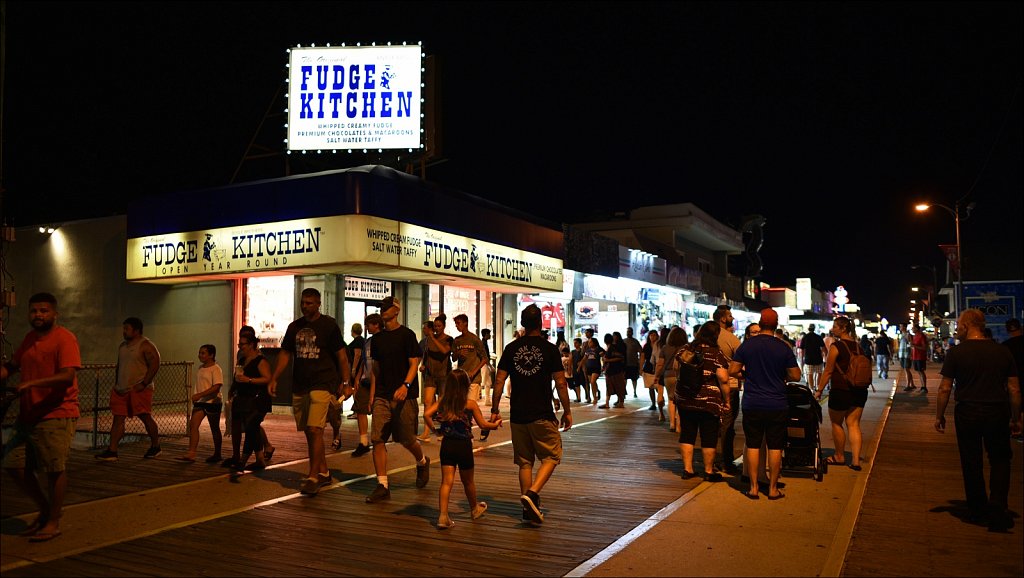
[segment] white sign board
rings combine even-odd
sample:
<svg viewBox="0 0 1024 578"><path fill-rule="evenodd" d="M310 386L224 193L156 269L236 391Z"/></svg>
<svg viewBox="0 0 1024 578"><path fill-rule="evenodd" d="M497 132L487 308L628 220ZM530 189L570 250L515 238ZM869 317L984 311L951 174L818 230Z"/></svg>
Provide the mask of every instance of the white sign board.
<svg viewBox="0 0 1024 578"><path fill-rule="evenodd" d="M287 150L422 149L421 113L422 85L422 59L421 46L328 47L291 48L288 77Z"/></svg>
<svg viewBox="0 0 1024 578"><path fill-rule="evenodd" d="M796 308L807 311L812 309L811 284L811 278L796 278Z"/></svg>

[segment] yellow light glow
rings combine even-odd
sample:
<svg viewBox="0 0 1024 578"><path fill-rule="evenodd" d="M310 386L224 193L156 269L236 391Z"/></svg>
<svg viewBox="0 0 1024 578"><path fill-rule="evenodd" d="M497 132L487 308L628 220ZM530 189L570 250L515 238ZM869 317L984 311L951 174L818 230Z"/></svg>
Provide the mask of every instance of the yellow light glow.
<svg viewBox="0 0 1024 578"><path fill-rule="evenodd" d="M912 286L911 291L916 292L920 291L918 287L913 287Z"/></svg>
<svg viewBox="0 0 1024 578"><path fill-rule="evenodd" d="M931 207L929 206L931 205L922 203L923 204L918 204L914 207L916 211L922 212L927 210Z"/></svg>

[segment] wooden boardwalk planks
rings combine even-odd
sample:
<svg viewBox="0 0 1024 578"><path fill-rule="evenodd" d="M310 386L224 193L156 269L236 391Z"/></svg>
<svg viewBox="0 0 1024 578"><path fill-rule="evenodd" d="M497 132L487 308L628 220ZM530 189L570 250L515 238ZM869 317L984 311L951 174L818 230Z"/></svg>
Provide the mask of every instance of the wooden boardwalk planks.
<svg viewBox="0 0 1024 578"><path fill-rule="evenodd" d="M947 411L947 429L943 435L934 430L936 386L928 398L916 392L896 394L879 448L843 570L844 576L1024 576L1024 543L1021 539L1021 522L1009 533L989 533L986 527L969 524L961 519L965 512L963 484L952 416L952 402ZM1009 508L1019 515L1024 509L1024 464L1020 443L1012 442L1014 451L1009 498Z"/></svg>
<svg viewBox="0 0 1024 578"><path fill-rule="evenodd" d="M298 498L85 553L5 572L7 576L92 575L322 576L327 575L448 576L561 576L582 563L701 482L699 477L683 482L675 437L653 421L649 412L618 412L619 417L572 430L564 435L565 458L541 495L547 521L538 529L522 523L517 473L510 444L497 444L477 453L475 475L479 498L490 503L485 517L472 521L460 481L453 486L450 508L456 527L442 532L435 528L440 467L434 464L429 486L416 490L414 469L391 475L392 500L371 506L363 501L376 483L373 478L330 489L313 498ZM161 460L145 460L145 466L165 468Z"/></svg>

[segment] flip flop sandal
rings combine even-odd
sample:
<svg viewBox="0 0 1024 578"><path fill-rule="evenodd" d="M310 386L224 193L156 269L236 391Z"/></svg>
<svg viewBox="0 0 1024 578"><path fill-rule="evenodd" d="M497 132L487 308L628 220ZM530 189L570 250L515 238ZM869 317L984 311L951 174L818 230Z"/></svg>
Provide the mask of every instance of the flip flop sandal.
<svg viewBox="0 0 1024 578"><path fill-rule="evenodd" d="M843 466L847 464L846 463L845 461L840 461L836 460L834 456L830 456L824 461L829 465Z"/></svg>
<svg viewBox="0 0 1024 578"><path fill-rule="evenodd" d="M51 532L40 532L35 534L30 537L28 541L34 543L44 542L49 541L60 536L63 533L59 530Z"/></svg>

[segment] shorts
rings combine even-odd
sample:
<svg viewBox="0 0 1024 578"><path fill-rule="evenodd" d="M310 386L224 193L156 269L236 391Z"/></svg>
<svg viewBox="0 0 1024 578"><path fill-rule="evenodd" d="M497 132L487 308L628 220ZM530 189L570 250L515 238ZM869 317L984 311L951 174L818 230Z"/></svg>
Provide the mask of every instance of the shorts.
<svg viewBox="0 0 1024 578"><path fill-rule="evenodd" d="M442 441L439 455L440 461L442 466L454 466L463 471L473 469L474 465L473 444L471 439L458 439L449 437L445 437Z"/></svg>
<svg viewBox="0 0 1024 578"><path fill-rule="evenodd" d="M838 411L846 411L855 408L864 408L868 397L868 388L842 389L831 388L828 399L828 409Z"/></svg>
<svg viewBox="0 0 1024 578"><path fill-rule="evenodd" d="M398 401L378 397L373 400L372 412L371 444L388 443L390 437L400 444L414 443L418 424L419 410L419 404L417 399L409 399Z"/></svg>
<svg viewBox="0 0 1024 578"><path fill-rule="evenodd" d="M35 469L40 469L48 473L59 473L66 469L71 443L74 438L78 418L54 418L43 420L33 426L19 423L15 423L15 431L12 437L4 447L3 468L26 469L30 465Z"/></svg>
<svg viewBox="0 0 1024 578"><path fill-rule="evenodd" d="M193 402L192 412L201 411L208 415L215 415L219 416L222 411L223 405L219 400L218 402Z"/></svg>
<svg viewBox="0 0 1024 578"><path fill-rule="evenodd" d="M787 434L786 429L788 421L788 410L749 410L743 409L743 428L745 439L745 447L751 449L759 449L762 445L763 441L767 441L768 450L780 450L784 448Z"/></svg>
<svg viewBox="0 0 1024 578"><path fill-rule="evenodd" d="M674 399L676 389L677 377L675 376L663 376L661 380L666 389L667 399L671 400Z"/></svg>
<svg viewBox="0 0 1024 578"><path fill-rule="evenodd" d="M805 363L804 367L806 372L810 374L819 374L823 373L823 364L809 364Z"/></svg>
<svg viewBox="0 0 1024 578"><path fill-rule="evenodd" d="M912 360L912 366L915 371L919 371L921 372L925 371L926 365L926 360Z"/></svg>
<svg viewBox="0 0 1024 578"><path fill-rule="evenodd" d="M353 395L353 400L352 411L358 415L370 415L370 398L371 382L368 378L360 381L360 383Z"/></svg>
<svg viewBox="0 0 1024 578"><path fill-rule="evenodd" d="M442 392L448 375L445 375L440 377L424 376L423 385L424 388L429 387L435 388L437 393L440 395Z"/></svg>
<svg viewBox="0 0 1024 578"><path fill-rule="evenodd" d="M549 461L559 465L562 454L562 445L557 421L541 419L527 424L511 423L511 434L513 445L514 463L521 467L532 467L538 458L541 462Z"/></svg>
<svg viewBox="0 0 1024 578"><path fill-rule="evenodd" d="M717 446L721 422L718 416L707 412L688 410L677 407L677 412L680 422L680 430L678 442L682 444L694 445L699 431L702 448L709 448Z"/></svg>
<svg viewBox="0 0 1024 578"><path fill-rule="evenodd" d="M909 358L904 357L900 357L899 359L899 363L902 368L906 369L910 369L911 367L911 362Z"/></svg>
<svg viewBox="0 0 1024 578"><path fill-rule="evenodd" d="M619 373L611 375L606 374L605 379L606 385L606 389L609 395L625 396L627 387L625 373Z"/></svg>
<svg viewBox="0 0 1024 578"><path fill-rule="evenodd" d="M292 407L297 431L304 431L308 428L324 428L327 422L327 416L331 405L338 403L335 395L325 390L312 390L304 394L292 394Z"/></svg>
<svg viewBox="0 0 1024 578"><path fill-rule="evenodd" d="M120 393L115 390L111 390L110 401L110 406L113 416L130 417L152 413L152 403L154 392L153 387L148 387L141 392L137 392L131 389L124 393Z"/></svg>
<svg viewBox="0 0 1024 578"><path fill-rule="evenodd" d="M626 366L625 371L625 378L628 380L636 380L640 378L640 373L639 366Z"/></svg>

